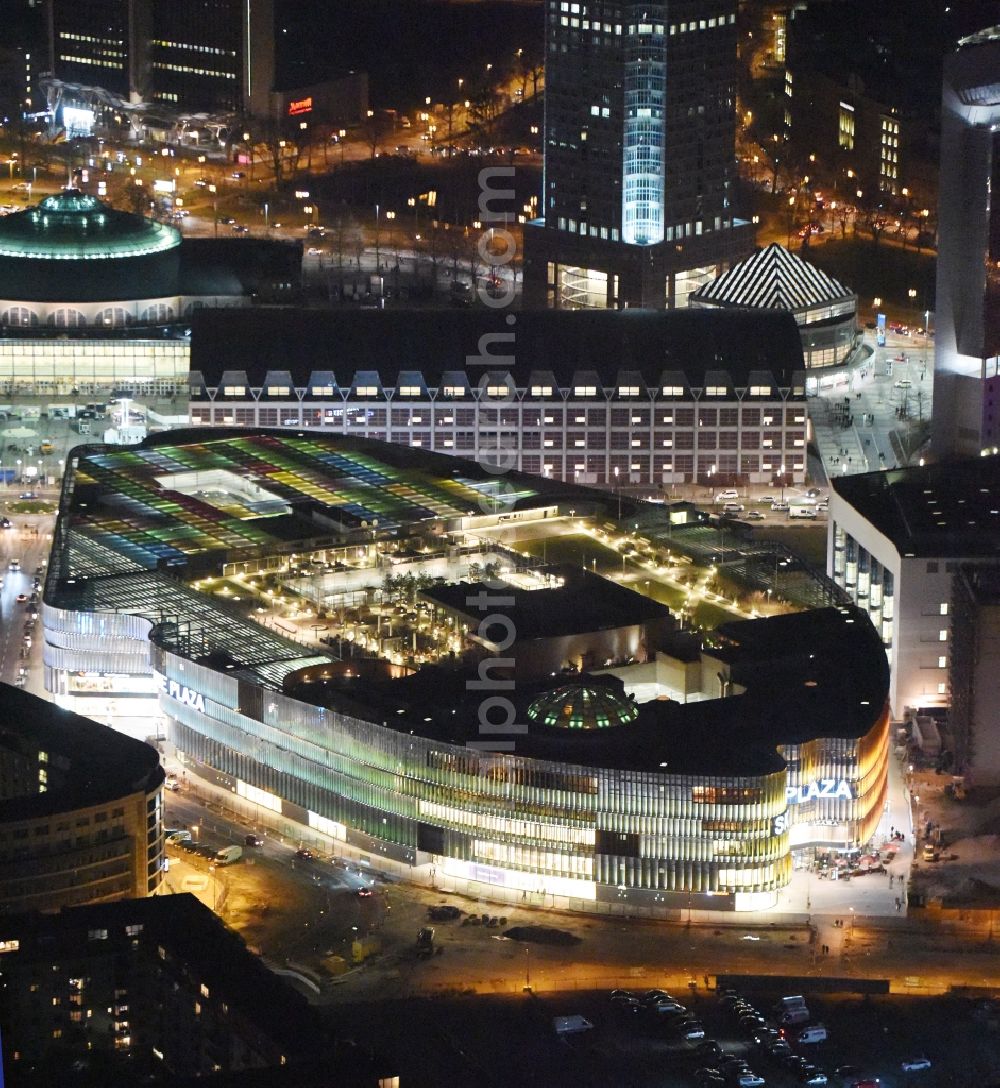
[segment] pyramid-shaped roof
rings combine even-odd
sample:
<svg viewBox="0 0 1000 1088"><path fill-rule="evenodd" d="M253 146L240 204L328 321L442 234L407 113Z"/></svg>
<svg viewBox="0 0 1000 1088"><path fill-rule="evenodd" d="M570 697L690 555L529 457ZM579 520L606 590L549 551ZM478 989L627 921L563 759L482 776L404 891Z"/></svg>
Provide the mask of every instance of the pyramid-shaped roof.
<svg viewBox="0 0 1000 1088"><path fill-rule="evenodd" d="M692 301L718 305L797 312L852 299L855 293L818 268L792 253L782 245L775 243L757 251L747 259L735 265L712 282L698 289L691 297Z"/></svg>

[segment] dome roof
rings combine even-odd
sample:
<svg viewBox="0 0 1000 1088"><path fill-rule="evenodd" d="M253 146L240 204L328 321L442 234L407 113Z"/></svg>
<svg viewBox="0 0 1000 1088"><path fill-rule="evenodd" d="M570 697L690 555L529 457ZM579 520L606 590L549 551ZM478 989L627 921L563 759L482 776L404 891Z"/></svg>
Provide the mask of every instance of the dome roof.
<svg viewBox="0 0 1000 1088"><path fill-rule="evenodd" d="M638 717L638 707L625 696L612 688L583 681L575 681L546 692L537 697L529 706L527 712L529 719L546 725L561 728L589 730L608 728L630 723Z"/></svg>
<svg viewBox="0 0 1000 1088"><path fill-rule="evenodd" d="M115 209L93 197L74 189L67 189L58 194L46 197L37 206L0 218L0 257L52 260L94 260L139 257L171 250L180 245L181 235L176 229L133 214Z"/></svg>

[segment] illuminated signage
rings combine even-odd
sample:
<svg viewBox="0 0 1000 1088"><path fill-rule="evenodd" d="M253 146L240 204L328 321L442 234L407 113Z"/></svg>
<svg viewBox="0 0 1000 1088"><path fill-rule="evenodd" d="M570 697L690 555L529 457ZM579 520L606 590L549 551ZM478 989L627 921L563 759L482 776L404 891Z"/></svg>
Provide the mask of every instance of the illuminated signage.
<svg viewBox="0 0 1000 1088"><path fill-rule="evenodd" d="M299 115L311 112L313 107L313 100L311 95L302 99L290 101L288 107L288 114L291 116Z"/></svg>
<svg viewBox="0 0 1000 1088"><path fill-rule="evenodd" d="M772 823L772 836L779 836L785 833L788 829L788 816L787 811L774 817Z"/></svg>
<svg viewBox="0 0 1000 1088"><path fill-rule="evenodd" d="M789 804L799 804L818 799L837 799L854 800L854 793L850 781L829 778L814 781L798 786L790 786L786 788L786 799Z"/></svg>
<svg viewBox="0 0 1000 1088"><path fill-rule="evenodd" d="M162 693L204 714L206 710L204 698L202 694L182 685L174 680L169 680L165 677L161 677L160 686Z"/></svg>

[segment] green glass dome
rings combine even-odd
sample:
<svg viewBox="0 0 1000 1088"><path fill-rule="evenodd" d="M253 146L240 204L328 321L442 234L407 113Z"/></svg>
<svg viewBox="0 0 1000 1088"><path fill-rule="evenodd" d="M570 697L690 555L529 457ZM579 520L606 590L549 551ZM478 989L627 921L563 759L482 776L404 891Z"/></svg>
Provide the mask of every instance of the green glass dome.
<svg viewBox="0 0 1000 1088"><path fill-rule="evenodd" d="M172 250L180 245L181 235L176 229L133 214L115 209L94 197L73 189L66 189L62 193L44 198L37 206L0 218L0 257L52 260L104 260L144 256Z"/></svg>
<svg viewBox="0 0 1000 1088"><path fill-rule="evenodd" d="M581 681L560 686L537 697L528 707L527 714L530 719L548 726L571 729L590 730L609 728L631 723L638 715L638 707L629 699L611 688Z"/></svg>

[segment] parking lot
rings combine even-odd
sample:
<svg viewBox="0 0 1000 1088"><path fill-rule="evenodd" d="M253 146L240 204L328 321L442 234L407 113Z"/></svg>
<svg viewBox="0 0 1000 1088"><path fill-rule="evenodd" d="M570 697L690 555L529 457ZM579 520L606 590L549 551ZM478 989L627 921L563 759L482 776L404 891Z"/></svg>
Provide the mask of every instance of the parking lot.
<svg viewBox="0 0 1000 1088"><path fill-rule="evenodd" d="M477 1084L522 1085L626 1086L630 1088L692 1088L714 1082L699 1071L709 1063L697 1053L702 1041L683 1042L667 1017L614 1008L609 993L575 993L552 999L530 995L504 1000L487 998L397 1002L380 1006L377 1018L368 1006L338 1007L338 1019L358 1036L404 1053L418 1085L424 1060L429 1070L451 1053L469 1071L480 1071ZM1000 1083L1000 1052L997 1025L973 1000L805 994L813 1021L821 1021L829 1031L828 1042L790 1048L824 1071L831 1088L876 1084L881 1088L941 1088L947 1086L987 1088ZM719 1005L716 995L699 989L697 995L675 994L699 1018L709 1039L717 1040L725 1058L743 1059L768 1087L796 1088L804 1083L799 1074L755 1045ZM553 1017L581 1015L595 1025L592 1031L557 1037ZM760 1011L771 1012L781 993L746 993ZM929 1069L903 1072L902 1062L925 1055L932 1061ZM739 1085L736 1074L723 1074L722 1085Z"/></svg>

